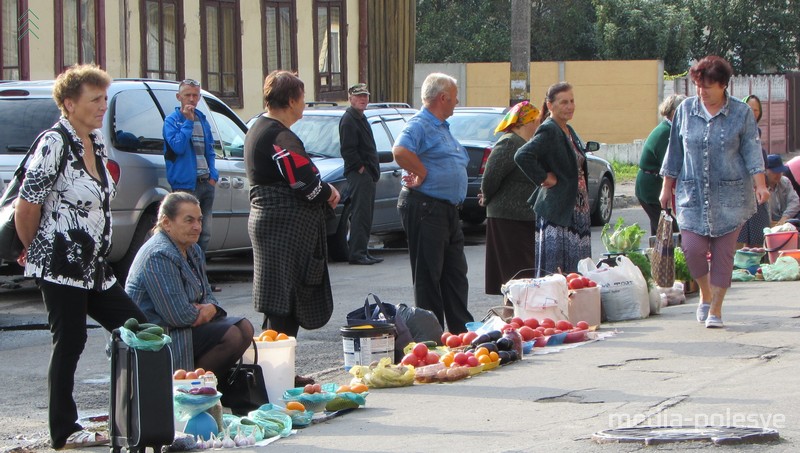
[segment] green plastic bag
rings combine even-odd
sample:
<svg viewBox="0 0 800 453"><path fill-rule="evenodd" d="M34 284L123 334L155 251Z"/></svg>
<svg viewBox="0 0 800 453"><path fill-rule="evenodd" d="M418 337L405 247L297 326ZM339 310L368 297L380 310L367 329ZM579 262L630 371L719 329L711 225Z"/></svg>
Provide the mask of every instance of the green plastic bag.
<svg viewBox="0 0 800 453"><path fill-rule="evenodd" d="M755 278L748 270L744 269L734 269L732 273L732 281L743 282L748 282L754 280Z"/></svg>
<svg viewBox="0 0 800 453"><path fill-rule="evenodd" d="M137 337L135 333L123 326L119 328L121 340L131 348L156 352L162 349L166 345L171 343L171 338L166 334L161 335L160 340L143 340Z"/></svg>
<svg viewBox="0 0 800 453"><path fill-rule="evenodd" d="M788 257L779 257L773 264L761 266L763 278L767 281L792 281L800 279L800 265L794 258Z"/></svg>

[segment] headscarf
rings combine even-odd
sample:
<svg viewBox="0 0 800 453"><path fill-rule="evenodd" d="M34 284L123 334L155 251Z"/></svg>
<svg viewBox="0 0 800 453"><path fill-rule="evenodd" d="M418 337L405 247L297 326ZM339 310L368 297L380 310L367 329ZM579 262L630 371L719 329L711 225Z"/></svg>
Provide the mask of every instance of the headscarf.
<svg viewBox="0 0 800 453"><path fill-rule="evenodd" d="M495 133L501 132L508 132L513 126L521 126L537 119L539 115L539 110L528 101L523 101L514 105L506 114L495 130Z"/></svg>

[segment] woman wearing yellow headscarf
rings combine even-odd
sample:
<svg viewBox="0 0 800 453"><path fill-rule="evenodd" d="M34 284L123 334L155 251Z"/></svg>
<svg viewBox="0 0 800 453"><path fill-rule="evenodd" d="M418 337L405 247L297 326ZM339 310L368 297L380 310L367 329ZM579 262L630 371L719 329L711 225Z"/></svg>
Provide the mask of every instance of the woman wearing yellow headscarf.
<svg viewBox="0 0 800 453"><path fill-rule="evenodd" d="M501 294L500 287L522 269L535 268L535 253L534 240L536 228L535 215L527 200L535 188L534 183L529 180L514 162L514 156L517 150L531 138L539 125L539 110L526 100L513 106L497 127L495 132L505 132L497 142L487 161L481 185L481 204L486 206L487 222L486 235L485 288L486 294Z"/></svg>

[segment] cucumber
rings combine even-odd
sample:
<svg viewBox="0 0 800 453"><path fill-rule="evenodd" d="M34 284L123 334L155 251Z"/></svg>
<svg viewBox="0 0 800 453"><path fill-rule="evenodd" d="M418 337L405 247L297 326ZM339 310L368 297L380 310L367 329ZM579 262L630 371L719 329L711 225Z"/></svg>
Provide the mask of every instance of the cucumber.
<svg viewBox="0 0 800 453"><path fill-rule="evenodd" d="M162 336L142 331L136 334L137 338L144 341L160 341L162 340Z"/></svg>
<svg viewBox="0 0 800 453"><path fill-rule="evenodd" d="M144 329L140 330L140 332L144 332L156 335L161 336L165 333L162 327L158 326L153 326L155 327L148 327Z"/></svg>
<svg viewBox="0 0 800 453"><path fill-rule="evenodd" d="M154 327L160 327L156 324L150 323L142 323L140 324L139 325L139 329L142 330L143 330Z"/></svg>
<svg viewBox="0 0 800 453"><path fill-rule="evenodd" d="M335 398L328 402L325 407L325 410L329 412L333 412L346 409L351 409L358 408L359 404L358 403L347 398Z"/></svg>
<svg viewBox="0 0 800 453"><path fill-rule="evenodd" d="M422 343L426 345L429 349L433 349L440 345L435 341L430 341L430 340L428 341L423 341Z"/></svg>
<svg viewBox="0 0 800 453"><path fill-rule="evenodd" d="M124 323L123 327L131 331L136 332L140 329L140 327L139 323L136 318L130 318Z"/></svg>

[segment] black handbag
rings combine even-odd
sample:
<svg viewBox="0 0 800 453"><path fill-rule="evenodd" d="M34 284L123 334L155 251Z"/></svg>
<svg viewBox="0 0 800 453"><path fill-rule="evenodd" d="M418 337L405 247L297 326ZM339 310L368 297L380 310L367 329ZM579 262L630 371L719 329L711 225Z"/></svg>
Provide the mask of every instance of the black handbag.
<svg viewBox="0 0 800 453"><path fill-rule="evenodd" d="M230 408L233 414L240 416L246 415L251 411L269 402L262 369L258 364L258 350L254 340L252 344L254 352L254 364L244 364L241 357L236 366L232 368L228 376L217 383L218 391L222 392L221 403L224 407Z"/></svg>
<svg viewBox="0 0 800 453"><path fill-rule="evenodd" d="M389 324L394 325L395 331L395 361L399 363L403 356L403 348L414 340L411 332L402 317L398 315L397 306L389 303L383 303L374 293L369 293L365 299L363 307L352 311L346 315L347 326L370 325L377 327L385 326ZM375 302L370 304L369 300L371 295Z"/></svg>
<svg viewBox="0 0 800 453"><path fill-rule="evenodd" d="M14 214L15 204L22 186L27 168L27 164L34 152L39 142L46 133L55 131L61 134L63 142L67 147L59 163L58 175L62 174L67 161L67 153L72 149L71 142L60 127L55 127L42 132L36 139L20 162L3 194L0 198L0 260L15 262L22 252L23 245L17 233Z"/></svg>

